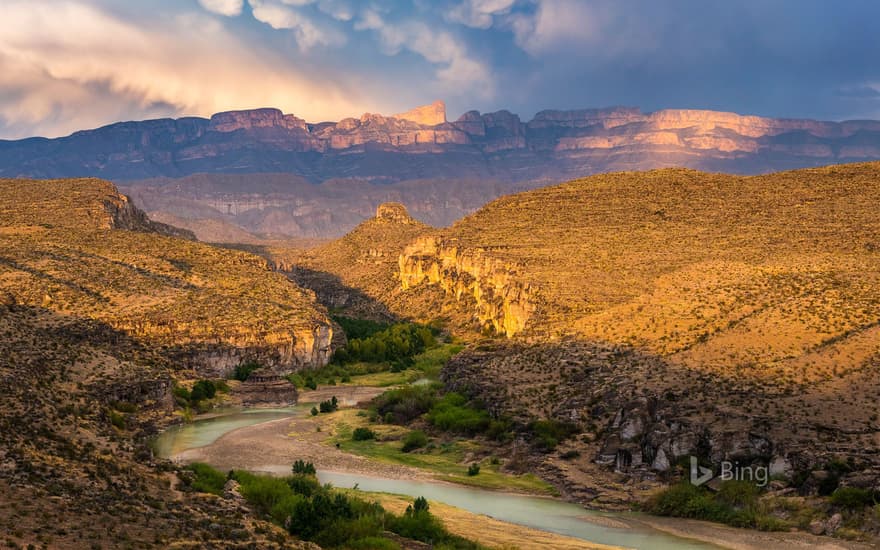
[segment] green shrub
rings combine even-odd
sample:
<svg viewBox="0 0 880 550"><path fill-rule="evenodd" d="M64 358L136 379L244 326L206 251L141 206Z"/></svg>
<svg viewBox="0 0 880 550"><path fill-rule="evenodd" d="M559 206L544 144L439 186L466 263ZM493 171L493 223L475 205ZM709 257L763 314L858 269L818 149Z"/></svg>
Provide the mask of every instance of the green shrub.
<svg viewBox="0 0 880 550"><path fill-rule="evenodd" d="M365 339L389 328L388 324L365 319L359 319L341 316L332 316L333 320L340 325L348 339Z"/></svg>
<svg viewBox="0 0 880 550"><path fill-rule="evenodd" d="M368 428L363 427L359 427L354 429L352 436L353 441L362 441L371 440L375 439L375 433Z"/></svg>
<svg viewBox="0 0 880 550"><path fill-rule="evenodd" d="M202 463L192 463L187 468L194 473L194 478L190 486L196 491L214 494L221 495L227 479L223 474L210 466Z"/></svg>
<svg viewBox="0 0 880 550"><path fill-rule="evenodd" d="M405 537L432 543L437 548L476 550L483 548L473 542L450 534L437 519L429 513L427 500L419 497L402 516L396 516L385 511L378 503L366 501L337 492L328 485L323 487L313 475L298 474L284 478L279 478L240 471L229 472L229 478L240 482L242 495L257 512L281 525L285 525L292 534L301 539L314 542L326 548L369 548L386 549L400 548L393 541L389 541L381 534L388 530ZM194 475L191 485L196 490L221 494L227 477L209 466L197 463L189 466ZM314 466L300 460L292 467L296 471L314 472Z"/></svg>
<svg viewBox="0 0 880 550"><path fill-rule="evenodd" d="M503 442L508 442L512 440L514 436L513 431L513 425L511 421L506 419L491 419L486 432L486 436L496 441Z"/></svg>
<svg viewBox="0 0 880 550"><path fill-rule="evenodd" d="M653 496L648 502L646 506L647 510L651 513L664 516L689 517L685 515L689 507L690 502L704 495L704 491L700 488L689 483L683 482L662 490Z"/></svg>
<svg viewBox="0 0 880 550"><path fill-rule="evenodd" d="M768 531L785 530L791 527L789 523L767 514L762 508L759 498L759 488L747 482L730 480L722 483L717 494L713 495L703 487L698 487L686 482L680 483L667 488L654 495L645 505L646 511L659 515L691 518L725 523L737 527L759 529Z"/></svg>
<svg viewBox="0 0 880 550"><path fill-rule="evenodd" d="M319 414L319 412L318 408L313 406L310 411L312 416L315 416Z"/></svg>
<svg viewBox="0 0 880 550"><path fill-rule="evenodd" d="M416 355L436 344L434 334L430 328L410 323L398 323L380 331L373 332L360 338L351 338L345 347L337 349L333 358L334 363L342 364L360 362L376 363L390 361L403 361Z"/></svg>
<svg viewBox="0 0 880 550"><path fill-rule="evenodd" d="M336 411L338 408L338 402L337 398L333 395L332 399L323 401L319 403L319 409L321 413L328 413Z"/></svg>
<svg viewBox="0 0 880 550"><path fill-rule="evenodd" d="M471 435L485 431L489 427L490 419L487 411L470 406L466 397L453 391L445 395L433 405L426 418L433 425L442 430Z"/></svg>
<svg viewBox="0 0 880 550"><path fill-rule="evenodd" d="M261 364L255 361L246 361L235 367L233 374L233 379L241 381L246 381L252 372L263 367Z"/></svg>
<svg viewBox="0 0 880 550"><path fill-rule="evenodd" d="M372 405L380 416L384 418L386 423L407 423L429 411L435 402L439 386L432 384L428 385L410 386L386 391L374 399Z"/></svg>
<svg viewBox="0 0 880 550"><path fill-rule="evenodd" d="M117 401L110 404L117 411L124 413L135 413L137 410L137 405L129 402L121 401Z"/></svg>
<svg viewBox="0 0 880 550"><path fill-rule="evenodd" d="M126 427L126 421L124 416L110 409L108 412L109 419L112 425L119 429L124 430Z"/></svg>
<svg viewBox="0 0 880 550"><path fill-rule="evenodd" d="M426 446L428 442L428 438L426 434L418 429L410 432L404 437L403 442L402 451L407 453Z"/></svg>
<svg viewBox="0 0 880 550"><path fill-rule="evenodd" d="M716 499L721 503L735 509L743 509L752 507L755 505L759 495L759 489L752 483L745 481L728 480L721 483Z"/></svg>
<svg viewBox="0 0 880 550"><path fill-rule="evenodd" d="M179 386L175 384L172 390L173 395L177 404L182 407L188 406L190 402L190 392L184 386Z"/></svg>
<svg viewBox="0 0 880 550"><path fill-rule="evenodd" d="M287 509L288 515L292 512L297 504L302 501L303 497L294 494L285 479L266 476L255 476L242 483L241 492L247 501L258 509L261 513L272 516L275 520L284 522L286 515L276 519L275 515L282 509Z"/></svg>
<svg viewBox="0 0 880 550"><path fill-rule="evenodd" d="M316 475L316 469L313 463L304 461L299 459L293 463L292 468L292 474L309 475Z"/></svg>
<svg viewBox="0 0 880 550"><path fill-rule="evenodd" d="M294 493L306 497L310 497L322 489L320 482L317 479L314 474L296 474L287 478L288 485Z"/></svg>
<svg viewBox="0 0 880 550"><path fill-rule="evenodd" d="M194 385L190 393L190 399L191 403L195 404L205 399L211 399L215 397L216 393L216 387L213 381L209 380L199 380Z"/></svg>
<svg viewBox="0 0 880 550"><path fill-rule="evenodd" d="M480 472L480 465L476 463L472 463L468 468L467 475L472 477L478 475Z"/></svg>
<svg viewBox="0 0 880 550"><path fill-rule="evenodd" d="M547 452L554 450L558 444L578 432L577 427L571 424L552 419L534 421L529 425L529 429L533 435L536 446L541 449Z"/></svg>
<svg viewBox="0 0 880 550"><path fill-rule="evenodd" d="M840 487L833 492L830 498L832 504L845 508L853 510L865 508L870 505L874 504L874 495L871 491L863 489L851 487Z"/></svg>

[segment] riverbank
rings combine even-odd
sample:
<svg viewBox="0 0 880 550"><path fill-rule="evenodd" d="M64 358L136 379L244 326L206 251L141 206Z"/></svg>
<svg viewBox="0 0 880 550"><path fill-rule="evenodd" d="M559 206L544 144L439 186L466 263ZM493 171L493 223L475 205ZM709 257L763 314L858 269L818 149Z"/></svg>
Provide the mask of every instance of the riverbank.
<svg viewBox="0 0 880 550"><path fill-rule="evenodd" d="M292 463L299 459L314 463L319 470L346 473L378 479L431 483L444 483L435 473L421 468L387 462L349 453L330 444L333 434L327 433L328 424L335 424L334 413L310 416L302 405L296 415L232 430L205 446L186 450L171 457L182 462L206 462L222 470L240 469L277 474L288 474ZM705 522L644 516L613 516L595 515L584 511L580 520L610 529L633 533L654 531L719 547L740 550L788 549L859 550L871 548L863 544L800 533L769 533L733 528ZM483 543L504 547L537 548L601 548L601 545L503 521L434 500L432 504L435 513L447 522L452 532L470 537L479 532ZM336 395L338 400L348 406L371 399L379 389L348 386L323 388L303 394L304 399L319 401ZM385 494L379 500L393 510L409 502L410 498ZM353 410L343 410L339 413L356 414Z"/></svg>
<svg viewBox="0 0 880 550"><path fill-rule="evenodd" d="M514 546L521 549L536 548L552 548L556 550L617 550L623 547L594 543L571 537L500 521L485 515L474 513L438 502L431 502L431 512L442 518L449 531L460 536L468 537L484 545L494 548L509 548ZM359 491L352 491L380 503L385 509L395 513L402 513L411 502L409 498L385 493L371 493Z"/></svg>
<svg viewBox="0 0 880 550"><path fill-rule="evenodd" d="M733 550L803 550L807 549L822 550L870 550L876 547L869 544L813 535L802 532L765 532L731 527L720 524L696 520L650 516L639 516L635 522L672 535L701 541Z"/></svg>

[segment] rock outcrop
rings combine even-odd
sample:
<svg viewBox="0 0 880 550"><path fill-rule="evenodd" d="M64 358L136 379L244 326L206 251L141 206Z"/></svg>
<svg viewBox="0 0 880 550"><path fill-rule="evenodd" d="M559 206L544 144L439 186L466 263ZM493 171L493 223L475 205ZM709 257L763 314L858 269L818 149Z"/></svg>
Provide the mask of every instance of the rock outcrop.
<svg viewBox="0 0 880 550"><path fill-rule="evenodd" d="M522 269L515 265L499 261L483 255L480 251L461 249L452 242L432 237L424 237L407 246L398 260L401 286L405 290L423 284L440 286L447 295L462 303L462 307L470 307L481 328L510 337L524 329L535 309L531 286L522 280Z"/></svg>
<svg viewBox="0 0 880 550"><path fill-rule="evenodd" d="M396 118L410 121L422 125L431 126L435 126L446 122L446 107L443 101L438 100L429 105L417 107L404 113L393 115Z"/></svg>

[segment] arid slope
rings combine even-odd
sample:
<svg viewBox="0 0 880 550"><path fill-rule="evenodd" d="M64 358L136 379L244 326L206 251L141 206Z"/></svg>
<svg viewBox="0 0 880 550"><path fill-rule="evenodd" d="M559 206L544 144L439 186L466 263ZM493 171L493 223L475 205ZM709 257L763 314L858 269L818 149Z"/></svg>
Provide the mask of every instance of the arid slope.
<svg viewBox="0 0 880 550"><path fill-rule="evenodd" d="M506 336L456 357L444 374L449 385L479 395L494 409L523 419L549 417L576 422L584 433L572 445L587 449L582 459L566 462L550 456L544 466L582 487L594 483L596 462L645 477L668 471L675 462L691 454L723 459L775 461L779 469L808 473L833 459L853 459L860 469L874 470L880 441L876 396L880 385L880 222L880 163L837 166L749 177L672 170L602 175L499 199L449 228L421 237L407 247L399 262L402 285L413 290L431 286L445 289L447 303L458 304L460 321L478 318L480 328ZM592 499L607 489L601 483L586 495Z"/></svg>
<svg viewBox="0 0 880 550"><path fill-rule="evenodd" d="M258 357L283 370L322 364L329 358L332 330L323 308L315 304L312 292L300 289L269 269L265 261L247 253L220 249L170 235L190 236L192 234L150 221L110 184L99 180L0 180L0 285L21 304L46 308L65 314L98 320L154 346L164 346L182 365L209 374L223 374L247 357Z"/></svg>

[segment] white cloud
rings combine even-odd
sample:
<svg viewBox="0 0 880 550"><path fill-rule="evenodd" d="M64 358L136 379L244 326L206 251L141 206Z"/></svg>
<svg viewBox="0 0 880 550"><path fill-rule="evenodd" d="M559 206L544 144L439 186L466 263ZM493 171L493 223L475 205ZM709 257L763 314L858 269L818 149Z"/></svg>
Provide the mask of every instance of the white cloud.
<svg viewBox="0 0 880 550"><path fill-rule="evenodd" d="M198 0L199 4L206 10L225 16L236 16L241 14L245 0Z"/></svg>
<svg viewBox="0 0 880 550"><path fill-rule="evenodd" d="M122 119L183 114L207 115L224 110L274 106L312 120L335 120L367 108L393 111L396 106L362 97L361 90L341 74L326 74L307 67L295 68L277 53L243 41L226 29L220 21L202 13L182 14L146 24L129 22L92 6L69 0L46 0L40 4L27 0L4 0L3 16L0 21L0 118L7 138L36 134L57 135Z"/></svg>
<svg viewBox="0 0 880 550"><path fill-rule="evenodd" d="M437 30L422 22L413 20L392 24L387 22L374 10L365 10L355 24L357 30L373 30L378 33L383 51L388 55L395 55L404 49L417 54L434 65L440 65L436 72L438 82L443 88L442 92L459 94L467 92L485 99L494 96L494 84L490 69L486 64L470 57L464 43L448 32Z"/></svg>
<svg viewBox="0 0 880 550"><path fill-rule="evenodd" d="M268 0L249 0L254 18L278 30L290 30L294 33L297 43L302 50L308 50L316 46L342 46L346 41L345 35L326 25L319 25L312 20L295 9L287 6L294 5L302 6L311 3L307 0L281 0L284 5Z"/></svg>
<svg viewBox="0 0 880 550"><path fill-rule="evenodd" d="M508 13L516 0L464 0L462 3L457 5L448 11L445 16L447 20L453 22L476 28L487 29L493 25L494 21L494 16Z"/></svg>
<svg viewBox="0 0 880 550"><path fill-rule="evenodd" d="M636 52L650 52L661 46L659 35L667 26L656 21L642 11L622 9L620 4L612 0L586 2L581 0L533 0L538 6L533 14L514 13L503 16L503 25L513 31L517 45L529 54L538 57L561 54L569 55L579 53L588 61L592 59L614 59Z"/></svg>
<svg viewBox="0 0 880 550"><path fill-rule="evenodd" d="M583 44L593 42L601 30L600 14L594 6L577 0L543 0L539 4L534 15L525 15L519 14L511 16L509 20L518 45L526 51L534 55L544 53L572 43Z"/></svg>
<svg viewBox="0 0 880 550"><path fill-rule="evenodd" d="M320 0L317 5L321 11L340 21L350 21L354 16L354 11L351 5L345 0Z"/></svg>

